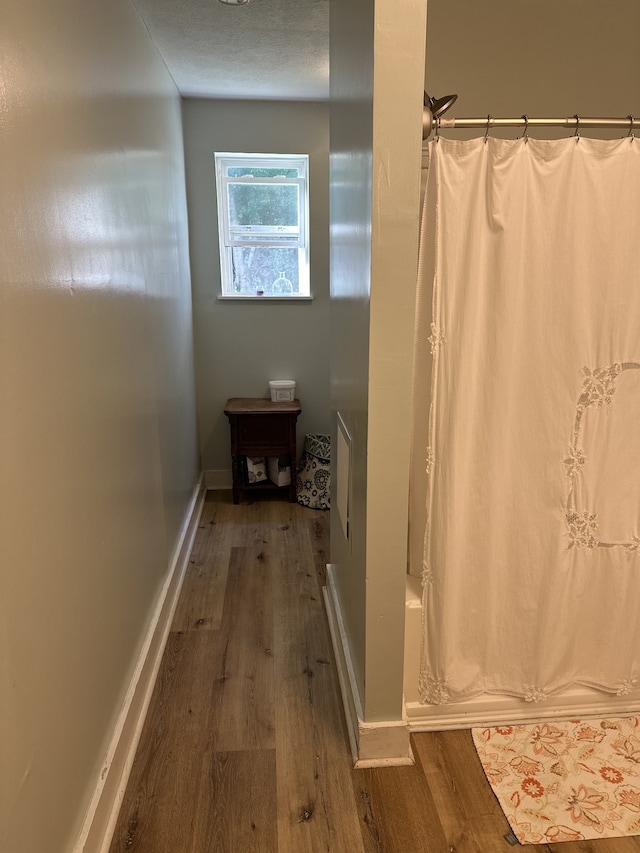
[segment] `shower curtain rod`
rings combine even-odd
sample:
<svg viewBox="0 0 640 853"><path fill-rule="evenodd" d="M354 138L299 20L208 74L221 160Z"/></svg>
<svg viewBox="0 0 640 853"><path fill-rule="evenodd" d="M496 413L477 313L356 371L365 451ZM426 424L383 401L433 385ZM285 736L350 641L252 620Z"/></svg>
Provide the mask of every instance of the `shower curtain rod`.
<svg viewBox="0 0 640 853"><path fill-rule="evenodd" d="M482 118L432 118L430 110L425 109L423 116L423 140L427 140L433 130L454 130L464 128L483 128L488 133L493 128L522 127L526 130L532 127L548 127L573 128L578 133L583 129L605 128L614 129L626 129L631 137L635 128L640 126L640 120L631 115L624 118L600 118L575 116L560 118L531 118L525 115L515 118L496 118L489 116Z"/></svg>

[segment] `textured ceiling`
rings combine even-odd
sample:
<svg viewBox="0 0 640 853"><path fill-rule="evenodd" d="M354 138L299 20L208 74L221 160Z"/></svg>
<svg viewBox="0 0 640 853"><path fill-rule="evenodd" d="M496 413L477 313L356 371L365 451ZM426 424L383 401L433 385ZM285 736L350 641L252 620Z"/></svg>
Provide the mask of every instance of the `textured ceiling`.
<svg viewBox="0 0 640 853"><path fill-rule="evenodd" d="M329 95L329 0L253 0L246 6L226 6L216 0L133 0L183 97L259 99L326 100Z"/></svg>

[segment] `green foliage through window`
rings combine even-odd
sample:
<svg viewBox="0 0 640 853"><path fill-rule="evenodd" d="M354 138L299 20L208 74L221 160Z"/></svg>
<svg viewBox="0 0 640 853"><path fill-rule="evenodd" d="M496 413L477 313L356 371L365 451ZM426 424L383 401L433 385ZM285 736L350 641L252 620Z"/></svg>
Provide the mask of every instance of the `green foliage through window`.
<svg viewBox="0 0 640 853"><path fill-rule="evenodd" d="M229 202L229 220L231 226L238 225L291 226L298 226L298 186L294 184L278 184L274 185L258 183L234 183L230 181L227 185Z"/></svg>

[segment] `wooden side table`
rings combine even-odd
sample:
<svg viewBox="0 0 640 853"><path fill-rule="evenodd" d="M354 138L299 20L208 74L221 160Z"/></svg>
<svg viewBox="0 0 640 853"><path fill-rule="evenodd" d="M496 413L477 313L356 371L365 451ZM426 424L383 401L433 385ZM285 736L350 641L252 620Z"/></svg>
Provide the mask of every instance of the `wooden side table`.
<svg viewBox="0 0 640 853"><path fill-rule="evenodd" d="M269 399L253 398L231 398L226 403L224 411L230 422L233 495L234 505L239 502L241 491L258 491L288 489L291 503L296 501L296 422L301 409L300 400L274 402ZM291 476L290 484L286 486L278 486L269 480L257 483L247 484L243 482L240 457L245 456L280 456L287 454L290 460Z"/></svg>

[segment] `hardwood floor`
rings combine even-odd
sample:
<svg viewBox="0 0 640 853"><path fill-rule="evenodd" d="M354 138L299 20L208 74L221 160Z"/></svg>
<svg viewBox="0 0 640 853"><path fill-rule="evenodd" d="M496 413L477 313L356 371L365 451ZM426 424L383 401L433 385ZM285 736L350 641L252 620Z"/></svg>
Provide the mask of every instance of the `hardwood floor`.
<svg viewBox="0 0 640 853"><path fill-rule="evenodd" d="M328 552L328 514L291 504L278 496L233 506L230 492L209 492L158 679L109 853L416 853L504 853L511 849L503 837L510 830L485 778L468 731L414 734L415 767L353 770L322 596ZM519 846L514 849L547 853L640 853L640 838Z"/></svg>

